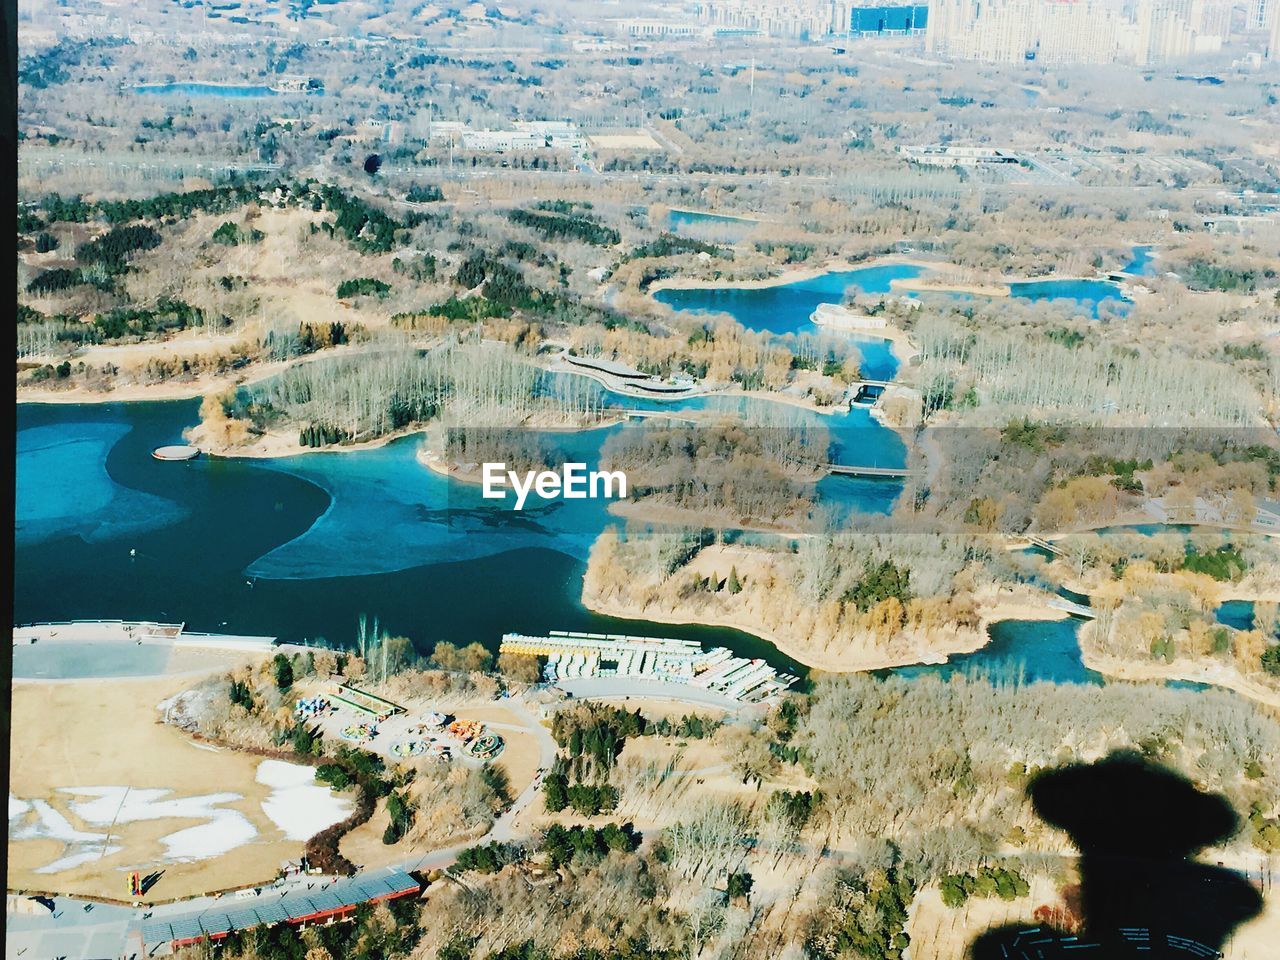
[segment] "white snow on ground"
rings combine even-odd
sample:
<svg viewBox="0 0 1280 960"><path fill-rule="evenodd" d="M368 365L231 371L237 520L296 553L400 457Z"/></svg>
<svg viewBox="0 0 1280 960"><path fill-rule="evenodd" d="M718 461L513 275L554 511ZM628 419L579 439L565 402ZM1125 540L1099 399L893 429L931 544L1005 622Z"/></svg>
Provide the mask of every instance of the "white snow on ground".
<svg viewBox="0 0 1280 960"><path fill-rule="evenodd" d="M37 799L30 802L37 815L37 823L11 824L10 840L45 838L71 843L90 841L101 841L107 838L103 834L76 830L63 814L41 799Z"/></svg>
<svg viewBox="0 0 1280 960"><path fill-rule="evenodd" d="M94 787L62 788L62 792L90 796L96 799L72 801L71 809L88 823L105 824L174 818L207 821L160 838L170 859L205 859L218 856L253 840L258 831L240 811L221 808L221 804L241 799L241 794L228 792L164 799L173 792L168 789L133 789L117 786Z"/></svg>
<svg viewBox="0 0 1280 960"><path fill-rule="evenodd" d="M330 788L316 783L314 768L275 760L264 760L257 769L256 781L272 788L272 794L260 804L266 816L284 832L287 838L294 840L305 840L331 825L344 819L350 814L352 807L349 800L334 795Z"/></svg>
<svg viewBox="0 0 1280 960"><path fill-rule="evenodd" d="M207 819L224 812L216 809L217 805L241 799L242 794L227 792L188 797L162 799L173 792L168 789L135 789L117 786L61 788L60 792L97 797L90 801L78 800L71 803L72 810L86 822L106 825L114 821L119 823L170 818Z"/></svg>
<svg viewBox="0 0 1280 960"><path fill-rule="evenodd" d="M257 836L257 830L245 816L237 811L219 810L209 822L182 830L162 837L161 842L165 844L167 858L177 860L198 860L216 857L251 841Z"/></svg>
<svg viewBox="0 0 1280 960"><path fill-rule="evenodd" d="M9 794L9 842L33 839L51 839L63 842L66 846L60 858L38 868L35 872L44 874L60 872L103 855L102 842L107 839L106 834L82 831L75 828L63 814L42 799L26 801ZM107 854L117 852L120 847L107 847ZM31 812L35 814L34 818L29 817Z"/></svg>
<svg viewBox="0 0 1280 960"><path fill-rule="evenodd" d="M173 798L169 789L132 789L120 786L98 786L90 787L60 788L61 793L94 798L72 800L70 810L86 823L103 826L150 820L172 819L205 821L160 837L169 860L199 860L217 857L253 840L259 832L245 814L221 805L241 799L241 794L229 792ZM39 873L57 873L120 851L121 846L102 847L108 834L77 830L63 814L42 799L27 801L9 795L9 832L11 841L42 838L58 840L67 844L61 857L35 870Z"/></svg>
<svg viewBox="0 0 1280 960"><path fill-rule="evenodd" d="M104 850L95 843L90 849L77 844L70 848L74 851L50 863L38 868L34 872L40 874L49 874L63 871L104 856L109 856L120 851L123 847L115 846L109 846Z"/></svg>

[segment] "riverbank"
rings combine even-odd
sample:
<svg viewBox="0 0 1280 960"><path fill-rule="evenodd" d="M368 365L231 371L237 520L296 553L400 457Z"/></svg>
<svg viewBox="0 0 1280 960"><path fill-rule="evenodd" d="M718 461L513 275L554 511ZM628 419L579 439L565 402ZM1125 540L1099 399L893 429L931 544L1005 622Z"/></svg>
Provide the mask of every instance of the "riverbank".
<svg viewBox="0 0 1280 960"><path fill-rule="evenodd" d="M780 519L774 522L753 521L732 514L727 511L711 511L688 508L646 500L619 500L609 503L607 510L611 515L625 520L675 528L688 527L704 527L766 533L793 534L813 534L811 518L807 516Z"/></svg>
<svg viewBox="0 0 1280 960"><path fill-rule="evenodd" d="M345 344L285 360L251 362L240 369L213 376L198 375L184 380L173 379L150 383L131 382L113 385L106 390L88 389L81 384L58 388L57 381L44 381L50 386L18 385L15 399L19 403L57 403L76 404L179 400L189 400L259 383L298 365L345 356L363 349L363 345ZM147 341L114 349L129 350L127 356L135 365L144 363L151 355L173 353L174 340L151 342ZM42 359L61 362L59 358L29 358L32 363ZM92 355L82 354L68 359L84 360ZM113 362L119 366L124 360L116 357ZM200 342L193 342L193 346L200 347Z"/></svg>
<svg viewBox="0 0 1280 960"><path fill-rule="evenodd" d="M984 611L976 628L949 628L918 640L912 652L895 656L880 653L862 646L835 653L817 652L775 632L763 629L755 618L718 615L707 617L697 613L665 613L640 604L602 603L587 597L584 592L583 603L593 612L624 619L679 626L699 625L739 630L757 637L776 647L780 652L814 670L832 673L870 672L903 667L946 663L951 657L978 652L990 642L989 628L999 622L1009 620L1036 621L1056 621L1068 618L1065 613L1050 608L1011 601L991 606Z"/></svg>
<svg viewBox="0 0 1280 960"><path fill-rule="evenodd" d="M890 281L891 288L896 291L903 291L915 293L932 293L963 294L990 297L1010 297L1012 292L1008 283L976 283L972 284L948 282L944 277L934 280L919 278L898 278Z"/></svg>
<svg viewBox="0 0 1280 960"><path fill-rule="evenodd" d="M1249 699L1280 711L1280 691L1247 676L1228 664L1196 662L1180 658L1170 662L1152 660L1136 661L1099 653L1086 638L1091 624L1081 628L1081 659L1085 666L1112 679L1141 682L1181 682L1198 683L1230 690Z"/></svg>
<svg viewBox="0 0 1280 960"><path fill-rule="evenodd" d="M282 430L271 430L259 435L249 444L226 444L218 442L201 423L184 431L184 437L204 453L225 458L268 459L292 457L304 454L333 453L355 453L379 448L404 437L425 433L425 427L415 424L372 439L315 447L303 445L300 441L300 426L295 426L287 433Z"/></svg>
<svg viewBox="0 0 1280 960"><path fill-rule="evenodd" d="M591 611L608 616L673 625L697 624L738 630L769 642L783 654L813 669L834 673L871 671L922 664L944 663L951 657L975 652L990 643L989 626L1004 620L1059 621L1068 615L1047 605L1048 596L1026 587L1017 590L988 588L973 597L976 618L972 627L962 627L950 621L934 629L899 629L886 641L868 633L829 637L822 647L817 646L815 629L820 612L806 606L804 616L782 617L795 632L768 624L767 606L778 599L771 594L776 577L775 558L761 548L721 544L703 549L674 576L655 584L628 572L611 577L594 549L583 584L581 601ZM692 577L722 579L734 571L745 586L740 592L695 590L663 595L662 586Z"/></svg>

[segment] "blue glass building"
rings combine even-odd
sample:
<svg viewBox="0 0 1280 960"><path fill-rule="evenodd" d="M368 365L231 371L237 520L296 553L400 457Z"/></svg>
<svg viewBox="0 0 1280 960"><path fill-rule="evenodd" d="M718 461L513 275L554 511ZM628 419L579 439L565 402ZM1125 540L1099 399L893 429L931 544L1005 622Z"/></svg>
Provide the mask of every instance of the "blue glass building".
<svg viewBox="0 0 1280 960"><path fill-rule="evenodd" d="M899 5L897 6L876 6L855 8L851 11L850 24L850 33L856 35L874 35L910 33L924 30L927 24L928 10L927 5Z"/></svg>

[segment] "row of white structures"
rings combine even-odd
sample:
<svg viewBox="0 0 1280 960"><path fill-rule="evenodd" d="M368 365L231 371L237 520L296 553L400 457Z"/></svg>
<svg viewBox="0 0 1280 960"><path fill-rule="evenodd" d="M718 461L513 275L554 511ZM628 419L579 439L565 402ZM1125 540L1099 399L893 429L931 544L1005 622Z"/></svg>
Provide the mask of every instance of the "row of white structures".
<svg viewBox="0 0 1280 960"><path fill-rule="evenodd" d="M630 677L683 683L713 691L735 700L754 703L775 696L796 680L781 674L763 660L737 657L721 646L705 651L698 642L672 639L551 631L547 637L532 637L513 633L504 635L500 651L547 658L543 676L549 681L600 676Z"/></svg>

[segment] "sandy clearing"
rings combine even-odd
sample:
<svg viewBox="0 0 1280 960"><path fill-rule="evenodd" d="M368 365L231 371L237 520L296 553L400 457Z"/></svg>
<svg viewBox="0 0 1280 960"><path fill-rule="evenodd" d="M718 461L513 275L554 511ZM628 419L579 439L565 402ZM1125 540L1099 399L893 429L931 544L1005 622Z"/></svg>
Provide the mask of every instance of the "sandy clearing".
<svg viewBox="0 0 1280 960"><path fill-rule="evenodd" d="M645 130L624 134L597 134L588 138L594 148L602 150L637 150L660 151L664 148Z"/></svg>
<svg viewBox="0 0 1280 960"><path fill-rule="evenodd" d="M1023 920L1030 920L1036 908L1043 904L1061 904L1057 886L1047 878L1039 877L1031 880L1031 891L1028 896L1006 901L996 898L970 898L962 907L953 910L943 903L937 886L930 886L919 892L912 904L907 932L911 939L913 954L933 960L962 960L971 941L987 930Z"/></svg>
<svg viewBox="0 0 1280 960"><path fill-rule="evenodd" d="M140 790L171 791L174 798L230 793L239 797L218 806L227 818L210 820L176 816L119 823L110 830L110 845L123 848L48 875L36 872L61 858L85 851L69 850L66 843L45 838L10 840L7 879L8 887L123 899L127 894L125 874L128 870L165 870L162 878L149 892L148 901L163 900L272 879L283 859L298 858L303 843L287 839L261 808L273 789L255 780L260 758L228 750L196 752L183 732L160 723L156 704L188 686L189 680L173 676L138 680L88 680L60 683L24 682L13 687L10 788L18 801L40 801L66 821L72 830L100 836L108 832L81 819L72 806L73 795L59 790L125 784ZM214 842L209 822L245 835L249 826L255 835L220 857L184 862L165 862L168 856L198 855Z"/></svg>
<svg viewBox="0 0 1280 960"><path fill-rule="evenodd" d="M539 763L539 748L536 738L530 733L523 733L502 729L500 733L507 745L494 763L506 769L510 784L511 797L517 797L533 779L536 774Z"/></svg>

